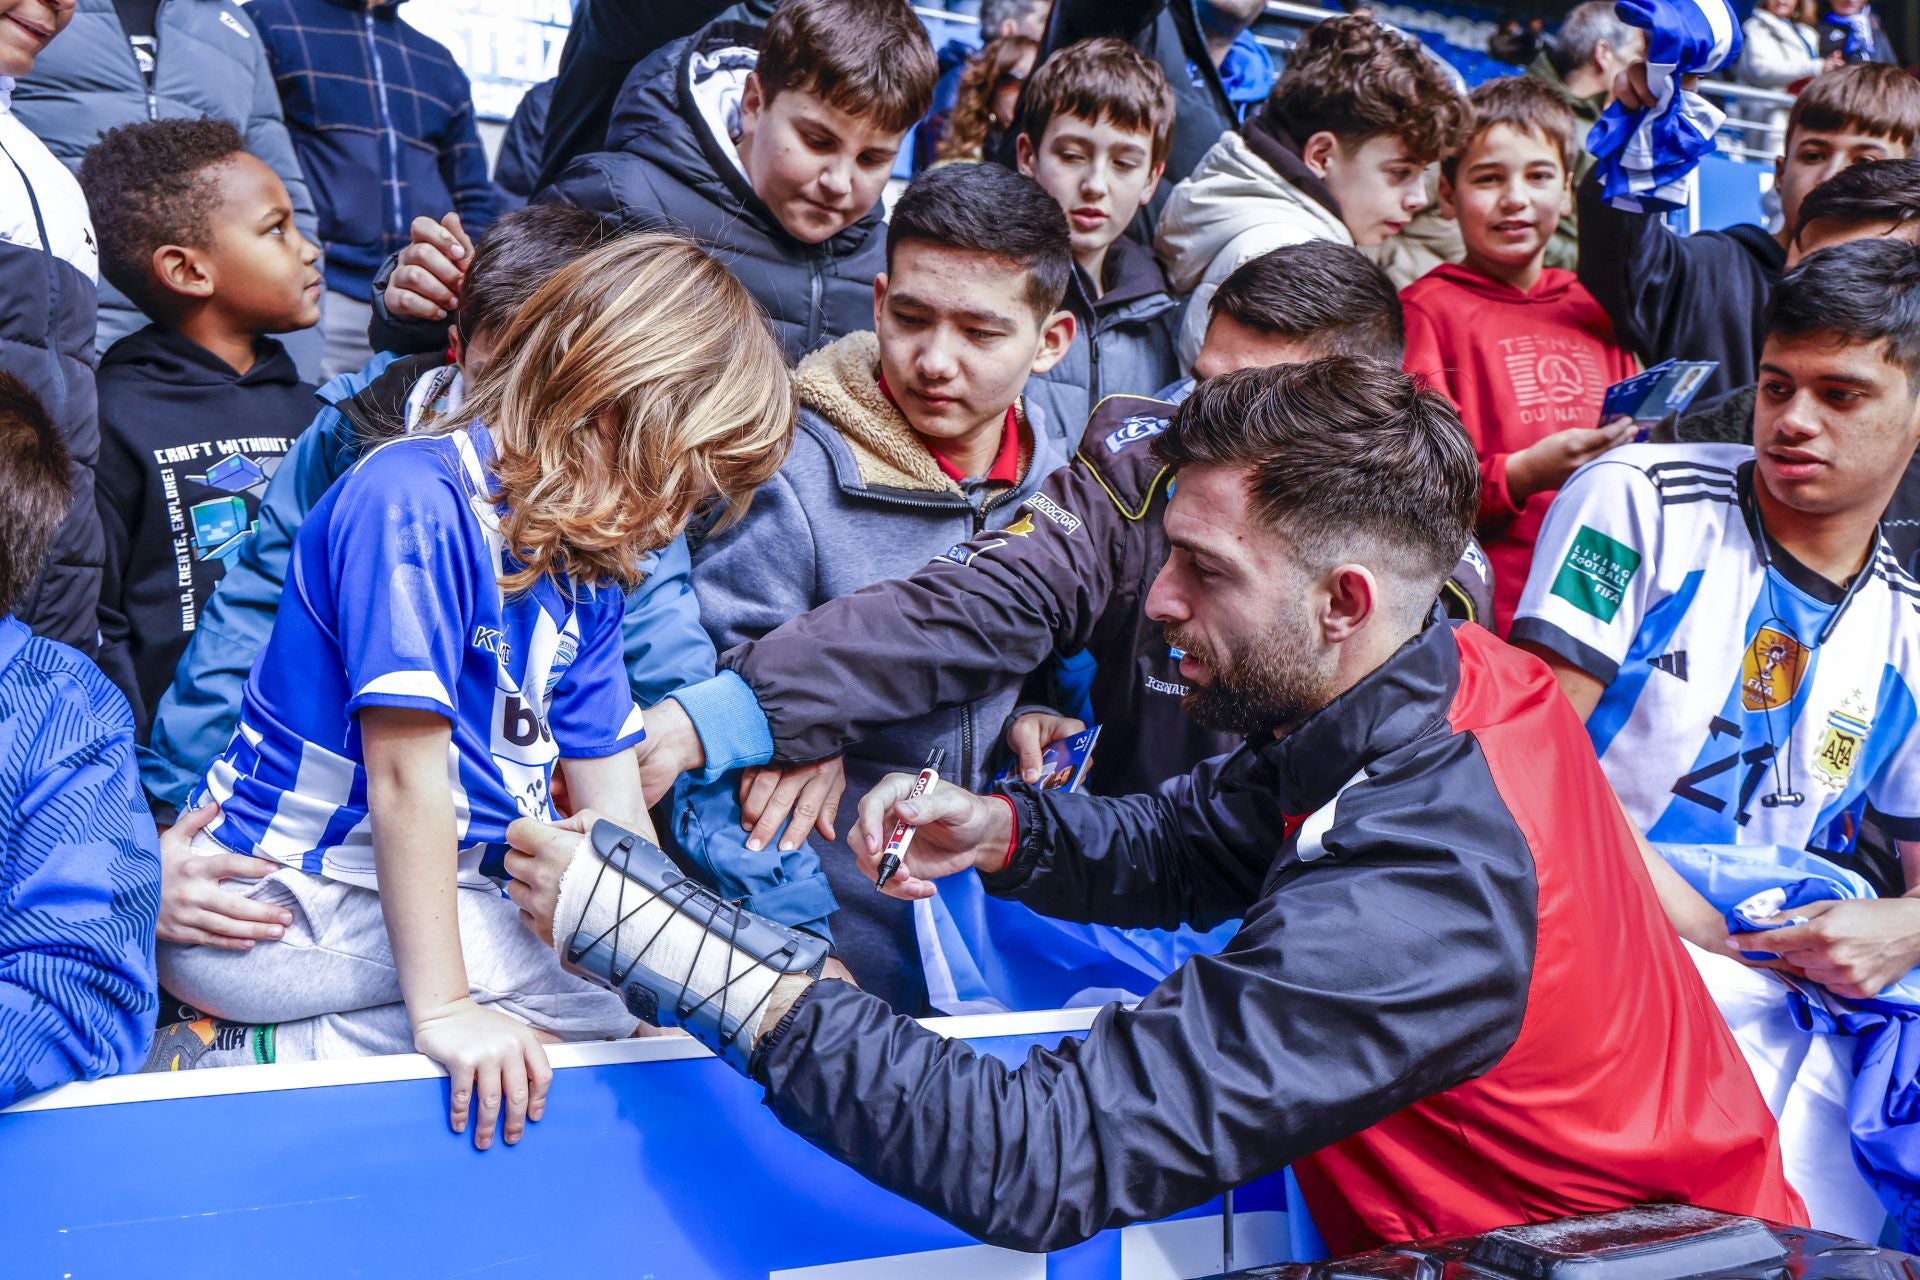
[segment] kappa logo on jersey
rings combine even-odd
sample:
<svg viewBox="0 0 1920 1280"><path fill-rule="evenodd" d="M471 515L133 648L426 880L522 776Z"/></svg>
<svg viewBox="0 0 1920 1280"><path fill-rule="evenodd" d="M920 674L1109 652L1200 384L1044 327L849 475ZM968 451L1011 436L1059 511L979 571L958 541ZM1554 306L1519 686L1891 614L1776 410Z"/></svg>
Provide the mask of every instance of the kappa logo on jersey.
<svg viewBox="0 0 1920 1280"><path fill-rule="evenodd" d="M1757 631L1744 656L1742 666L1741 702L1745 710L1761 712L1774 710L1789 704L1796 694L1807 668L1811 652L1794 637L1774 627L1766 626Z"/></svg>
<svg viewBox="0 0 1920 1280"><path fill-rule="evenodd" d="M1035 494L1026 501L1023 506L1060 526L1070 534L1078 530L1082 524L1081 519L1067 512L1043 494ZM1032 527L1029 521L1029 532Z"/></svg>
<svg viewBox="0 0 1920 1280"><path fill-rule="evenodd" d="M1839 708L1829 713L1824 734L1814 753L1813 771L1823 785L1837 791L1844 788L1852 774L1871 730L1871 715L1864 692L1856 688Z"/></svg>
<svg viewBox="0 0 1920 1280"><path fill-rule="evenodd" d="M1626 591L1643 562L1641 553L1589 526L1582 525L1554 579L1550 592L1602 622L1611 622L1618 612Z"/></svg>
<svg viewBox="0 0 1920 1280"><path fill-rule="evenodd" d="M1119 428L1109 434L1103 442L1109 454L1117 454L1129 445L1154 437L1165 432L1170 424L1169 418L1150 415L1134 415L1125 419Z"/></svg>

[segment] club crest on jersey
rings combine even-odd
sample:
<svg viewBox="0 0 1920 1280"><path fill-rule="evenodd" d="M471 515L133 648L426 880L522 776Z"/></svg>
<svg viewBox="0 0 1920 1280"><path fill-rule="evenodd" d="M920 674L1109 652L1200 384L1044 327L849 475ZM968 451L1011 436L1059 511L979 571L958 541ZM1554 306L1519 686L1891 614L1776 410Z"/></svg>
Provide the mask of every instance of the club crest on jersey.
<svg viewBox="0 0 1920 1280"><path fill-rule="evenodd" d="M557 685L566 674L577 654L578 642L572 634L562 632L558 638L552 664L544 684L544 695L549 701Z"/></svg>
<svg viewBox="0 0 1920 1280"><path fill-rule="evenodd" d="M1131 444L1154 437L1165 432L1168 428L1170 419L1152 415L1134 415L1125 419L1120 426L1105 438L1104 444L1109 454L1117 454Z"/></svg>
<svg viewBox="0 0 1920 1280"><path fill-rule="evenodd" d="M1856 688L1839 708L1829 713L1824 733L1814 753L1812 769L1823 786L1836 791L1843 789L1854 771L1871 730L1871 719L1864 693Z"/></svg>
<svg viewBox="0 0 1920 1280"><path fill-rule="evenodd" d="M1778 709L1789 704L1796 694L1807 668L1810 651L1793 636L1776 628L1763 626L1757 632L1743 657L1741 695L1742 705L1748 711L1763 712Z"/></svg>

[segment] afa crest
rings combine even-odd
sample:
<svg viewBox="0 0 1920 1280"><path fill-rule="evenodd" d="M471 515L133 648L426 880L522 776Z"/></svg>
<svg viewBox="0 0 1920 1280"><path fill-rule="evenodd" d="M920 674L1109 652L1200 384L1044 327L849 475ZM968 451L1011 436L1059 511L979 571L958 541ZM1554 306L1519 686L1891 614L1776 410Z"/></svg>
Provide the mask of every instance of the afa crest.
<svg viewBox="0 0 1920 1280"><path fill-rule="evenodd" d="M1855 690L1837 709L1829 713L1825 730L1813 756L1813 771L1823 785L1835 791L1844 789L1860 759L1871 731L1870 713L1863 691Z"/></svg>

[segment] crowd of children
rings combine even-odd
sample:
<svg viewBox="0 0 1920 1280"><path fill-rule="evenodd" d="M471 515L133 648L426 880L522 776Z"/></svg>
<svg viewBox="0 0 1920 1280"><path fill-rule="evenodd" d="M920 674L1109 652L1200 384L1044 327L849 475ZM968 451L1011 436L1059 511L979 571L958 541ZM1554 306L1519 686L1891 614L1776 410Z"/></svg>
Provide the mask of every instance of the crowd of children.
<svg viewBox="0 0 1920 1280"><path fill-rule="evenodd" d="M1020 923L1006 904L877 894L850 842L864 794L939 751L942 776L975 791L1041 781L1044 748L1102 726L1085 787L1114 796L1167 787L1240 743L1196 669L1226 660L1145 603L1171 554L1200 591L1246 589L1172 540L1162 521L1179 480L1154 446L1197 386L1247 369L1359 360L1406 370L1450 406L1479 460L1479 515L1433 608L1536 654L1580 713L1677 933L1730 953L1727 921L1655 846L1783 846L1857 867L1883 898L1821 908L1778 936L1785 962L1839 996L1869 997L1920 961L1920 635L1920 156L1920 81L1882 62L1837 63L1808 81L1785 120L1775 186L1782 222L1687 235L1605 200L1584 142L1600 107L1651 105L1640 33L1599 0L1576 7L1527 72L1462 91L1426 49L1363 15L1310 27L1276 73L1232 5L1202 5L1206 69L1109 35L1051 44L1046 3L988 3L985 50L935 50L906 0L795 0L737 7L644 52L607 97L603 136L536 183L537 139L515 142L511 212L484 172L463 73L386 4L267 0L90 13L92 46L130 41L143 84L110 85L63 0L0 0L0 210L0 892L0 1102L100 1074L421 1050L449 1068L454 1126L515 1141L547 1091L546 1042L635 1035L635 1013L558 962L502 892L507 826L590 808L660 841L699 882L761 915L829 937L850 978L906 1014L1033 1002L1032 972L1002 980ZM1703 361L1698 408L1658 424L1607 410L1609 388L1667 359ZM1114 951L1092 928L1017 952L1054 1000L1095 988L1076 957ZM1139 995L1214 935L1126 930ZM1193 148L1192 93L1230 83L1219 130ZM557 112L579 134L565 74L516 129ZM887 190L907 147L919 176ZM296 348L323 332L324 365Z"/></svg>

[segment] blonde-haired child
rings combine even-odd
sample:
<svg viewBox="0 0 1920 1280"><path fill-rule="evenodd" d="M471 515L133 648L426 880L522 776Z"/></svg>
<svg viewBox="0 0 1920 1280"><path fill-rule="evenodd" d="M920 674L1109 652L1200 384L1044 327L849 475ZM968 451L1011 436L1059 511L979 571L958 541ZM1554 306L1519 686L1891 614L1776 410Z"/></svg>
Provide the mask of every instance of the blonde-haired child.
<svg viewBox="0 0 1920 1280"><path fill-rule="evenodd" d="M369 454L316 505L299 532L274 633L248 679L239 729L201 788L220 813L194 840L201 849L271 859L249 892L292 913L284 937L240 952L163 944L159 958L169 990L215 1017L174 1036L161 1058L174 1067L420 1050L449 1068L455 1131L476 1104L475 1145L487 1146L503 1106L509 1143L541 1112L549 1072L541 1041L629 1035L636 1022L618 998L565 972L497 887L507 825L519 816L553 817L549 786L557 763L576 806L598 809L650 834L633 747L644 735L622 660L623 591L637 583L643 555L666 544L706 500L740 505L785 459L796 409L783 355L756 303L727 271L689 242L666 236L625 236L557 272L509 324L457 412Z"/></svg>

